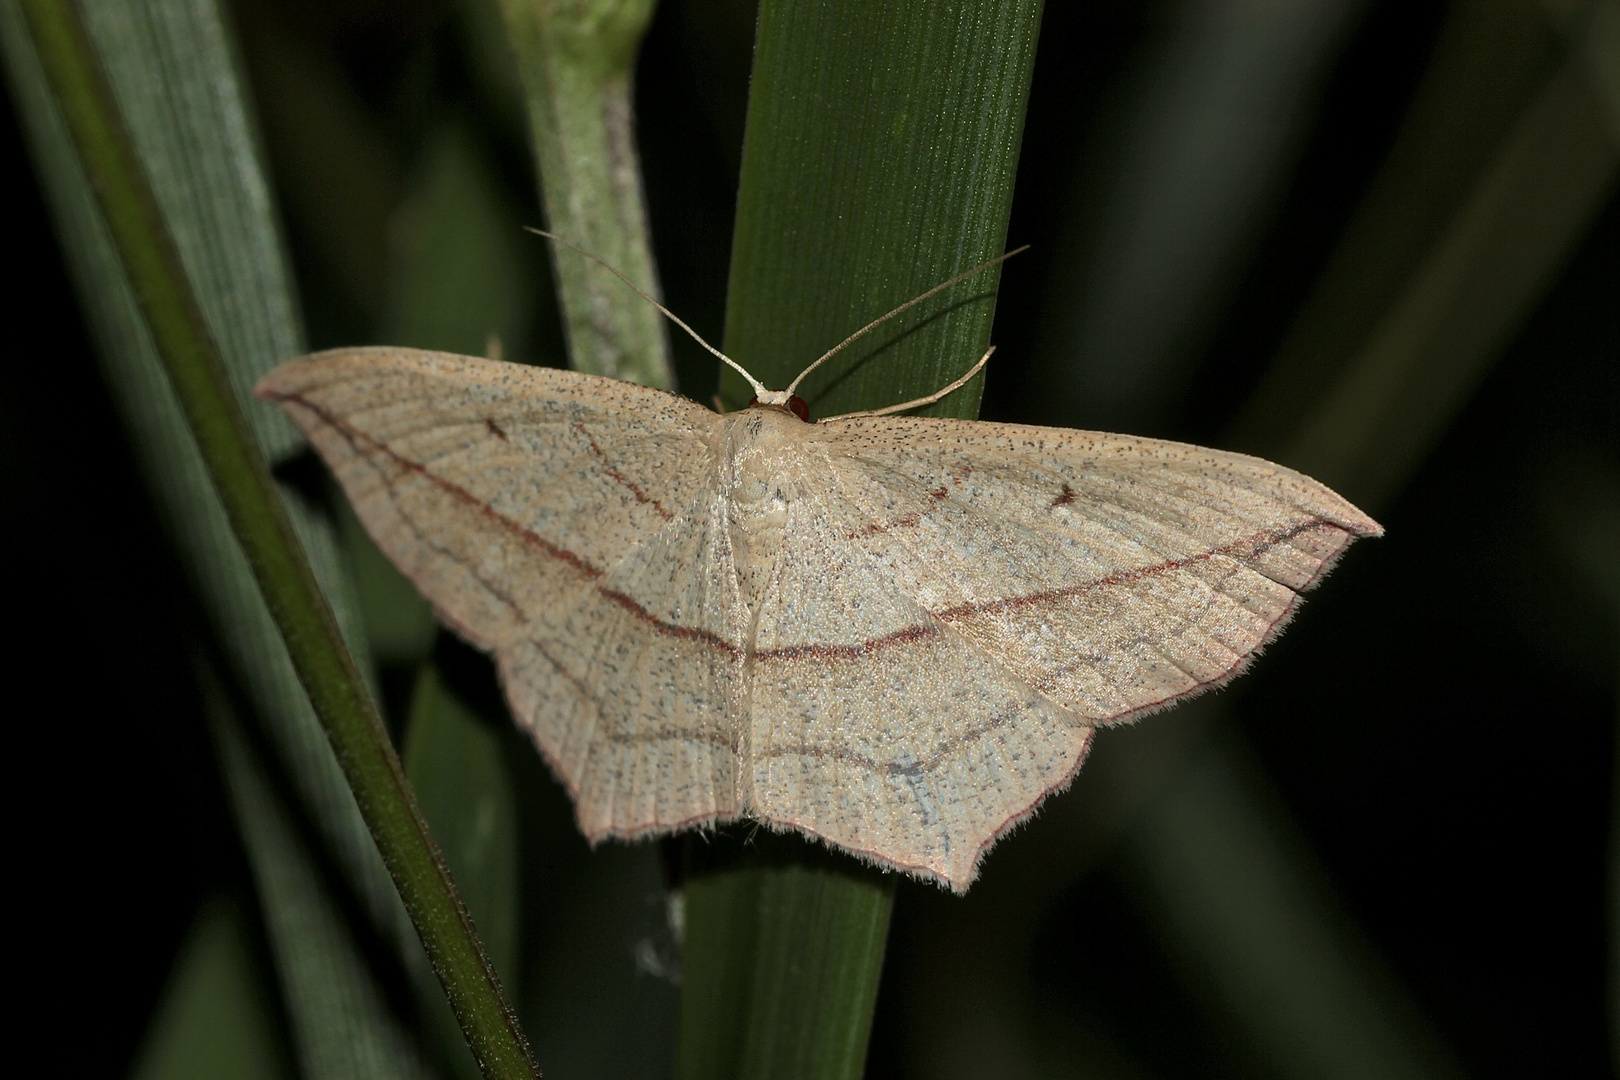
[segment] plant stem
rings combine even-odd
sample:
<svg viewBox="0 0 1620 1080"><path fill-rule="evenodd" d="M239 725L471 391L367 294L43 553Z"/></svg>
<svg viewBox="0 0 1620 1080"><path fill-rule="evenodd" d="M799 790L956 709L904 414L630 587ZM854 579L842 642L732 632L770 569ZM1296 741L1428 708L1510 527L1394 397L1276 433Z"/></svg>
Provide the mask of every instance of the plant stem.
<svg viewBox="0 0 1620 1080"><path fill-rule="evenodd" d="M651 296L660 294L648 229L633 127L632 77L635 58L653 11L654 0L501 0L526 90L548 228L619 269ZM552 252L572 367L577 370L665 388L675 386L663 317L604 269L560 246Z"/></svg>
<svg viewBox="0 0 1620 1080"><path fill-rule="evenodd" d="M295 534L235 393L120 115L76 6L63 0L23 0L23 10L37 50L161 358L233 528L368 825L486 1077L538 1076L519 1028L411 794L398 759Z"/></svg>

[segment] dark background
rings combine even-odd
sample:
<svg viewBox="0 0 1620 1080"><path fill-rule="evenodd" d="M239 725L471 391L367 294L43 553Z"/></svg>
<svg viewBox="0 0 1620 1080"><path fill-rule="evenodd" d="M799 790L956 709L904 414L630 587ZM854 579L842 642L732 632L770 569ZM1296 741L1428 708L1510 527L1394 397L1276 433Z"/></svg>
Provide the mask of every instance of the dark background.
<svg viewBox="0 0 1620 1080"><path fill-rule="evenodd" d="M1596 561L1614 581L1620 490L1620 201L1611 195L1589 233L1415 475L1380 516L1388 538L1359 545L1286 636L1226 695L1222 737L1250 761L1305 864L1468 1075L1608 1076L1610 865L1619 609L1588 568ZM221 892L254 903L186 660L193 610L102 383L9 105L0 144L11 185L12 326L21 333L0 373L0 435L16 601L12 671L54 693L14 699L20 877L38 893L38 932L57 949L54 975L95 1002L97 1071L126 1070L198 905ZM1139 867L1122 845L1051 887L1052 900L1031 926L964 926L962 902L914 882L902 885L873 1041L873 1075L918 1075L919 989L937 951L1007 955L1045 1025L1069 1025L1144 1076L1266 1075L1265 1050L1244 1037L1155 921ZM1388 150L1437 40L1445 5L1385 0L1363 7L1320 58L1299 131L1278 151L1248 239L1231 256L1228 286L1184 337L1185 363L1137 413L1143 434L1216 441L1263 372ZM1009 241L1036 245L1004 273L984 418L1053 420L1041 366L1062 363L1066 292L1108 205L1098 184L1122 142L1120 120L1174 22L1175 6L1109 2L1049 6L1041 38ZM426 0L408 3L242 0L238 13L247 65L262 100L277 49L317 58L358 109L375 150L377 190L400 199L428 134L449 115L478 142L518 221L539 223L523 125L479 74L460 9ZM708 336L719 338L752 29L750 4L665 2L640 60L638 109L649 209L668 303ZM334 264L294 193L282 205L313 347L371 341L387 314L362 283L368 270ZM528 258L518 358L556 364L562 352L542 257ZM279 136L269 105L264 129L279 188L296 193L308 168ZM712 361L677 340L683 390L706 401L716 381ZM1107 410L1065 400L1062 423L1104 425ZM1016 835L985 864L987 883L1018 844Z"/></svg>

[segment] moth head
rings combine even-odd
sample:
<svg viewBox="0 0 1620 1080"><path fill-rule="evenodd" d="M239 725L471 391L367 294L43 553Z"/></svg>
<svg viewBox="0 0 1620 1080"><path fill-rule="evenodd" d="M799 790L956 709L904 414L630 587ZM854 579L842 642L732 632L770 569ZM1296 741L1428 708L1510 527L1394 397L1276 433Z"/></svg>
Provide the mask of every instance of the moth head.
<svg viewBox="0 0 1620 1080"><path fill-rule="evenodd" d="M761 407L782 409L794 414L800 421L809 422L809 411L807 402L802 397L789 391L763 391L751 397L746 407L750 408Z"/></svg>

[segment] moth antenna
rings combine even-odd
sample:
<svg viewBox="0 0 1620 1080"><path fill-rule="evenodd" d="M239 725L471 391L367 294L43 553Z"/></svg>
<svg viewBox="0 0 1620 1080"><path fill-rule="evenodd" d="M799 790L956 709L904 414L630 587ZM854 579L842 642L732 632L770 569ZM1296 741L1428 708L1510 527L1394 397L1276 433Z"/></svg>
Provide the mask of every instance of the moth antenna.
<svg viewBox="0 0 1620 1080"><path fill-rule="evenodd" d="M638 295L684 331L702 347L733 368L747 380L761 401L775 396L737 362L711 345L685 322L657 300L639 287L623 273L601 258L578 245L560 236L532 226L524 226L525 230L541 236L566 247L594 262L615 276ZM788 395L782 395L784 403Z"/></svg>
<svg viewBox="0 0 1620 1080"><path fill-rule="evenodd" d="M825 423L835 420L857 417L874 417L888 415L931 404L942 399L963 386L984 368L997 347L991 346L981 358L968 372L943 388L929 395L903 403L876 409L857 411L818 419L816 423Z"/></svg>
<svg viewBox="0 0 1620 1080"><path fill-rule="evenodd" d="M793 395L802 381L819 366L858 339L885 322L913 306L933 296L954 284L973 276L1027 250L1031 246L1026 244L1005 253L946 281L895 308L864 326L826 352L800 373L784 392L788 395Z"/></svg>

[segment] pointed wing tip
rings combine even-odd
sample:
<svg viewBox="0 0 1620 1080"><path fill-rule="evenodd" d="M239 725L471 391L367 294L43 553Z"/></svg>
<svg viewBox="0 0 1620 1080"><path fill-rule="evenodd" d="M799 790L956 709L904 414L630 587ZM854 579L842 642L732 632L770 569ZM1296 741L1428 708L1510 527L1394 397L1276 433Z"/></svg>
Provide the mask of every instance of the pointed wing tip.
<svg viewBox="0 0 1620 1080"><path fill-rule="evenodd" d="M308 390L316 375L338 367L376 362L405 355L431 355L418 350L381 346L351 346L318 351L287 360L273 369L257 383L253 391L255 396L264 400L279 402Z"/></svg>
<svg viewBox="0 0 1620 1080"><path fill-rule="evenodd" d="M253 389L254 396L259 399L278 403L287 395L290 376L289 369L294 367L301 361L292 359L279 365L260 379Z"/></svg>
<svg viewBox="0 0 1620 1080"><path fill-rule="evenodd" d="M305 355L284 361L264 376L256 385L253 392L256 398L279 403L307 388L311 371L337 353L351 353L356 350L333 350Z"/></svg>
<svg viewBox="0 0 1620 1080"><path fill-rule="evenodd" d="M1357 509L1355 519L1346 522L1344 526L1354 539L1373 538L1378 538L1385 535L1385 529L1381 524Z"/></svg>
<svg viewBox="0 0 1620 1080"><path fill-rule="evenodd" d="M1309 477L1304 478L1316 487L1326 498L1316 511L1319 520L1342 529L1348 533L1351 539L1374 538L1384 536L1385 528L1359 507L1339 493L1321 482Z"/></svg>

